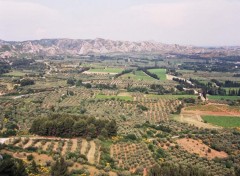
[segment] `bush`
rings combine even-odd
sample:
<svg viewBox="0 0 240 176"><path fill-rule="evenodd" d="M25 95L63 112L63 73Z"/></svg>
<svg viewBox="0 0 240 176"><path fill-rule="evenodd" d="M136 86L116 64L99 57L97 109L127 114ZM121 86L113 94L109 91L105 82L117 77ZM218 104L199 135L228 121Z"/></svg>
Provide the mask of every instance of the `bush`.
<svg viewBox="0 0 240 176"><path fill-rule="evenodd" d="M129 134L125 136L125 139L130 140L137 140L137 138L135 134Z"/></svg>
<svg viewBox="0 0 240 176"><path fill-rule="evenodd" d="M31 154L27 156L27 160L30 161L34 159L32 158L34 158L32 154Z"/></svg>

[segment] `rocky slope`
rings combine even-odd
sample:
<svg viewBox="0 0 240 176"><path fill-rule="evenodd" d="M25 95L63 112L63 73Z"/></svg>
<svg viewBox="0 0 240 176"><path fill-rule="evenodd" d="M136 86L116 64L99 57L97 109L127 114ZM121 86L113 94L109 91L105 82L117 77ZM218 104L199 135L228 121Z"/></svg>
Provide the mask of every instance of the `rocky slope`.
<svg viewBox="0 0 240 176"><path fill-rule="evenodd" d="M16 56L22 54L45 55L49 56L56 55L76 55L97 54L120 53L147 53L170 54L219 54L227 54L240 53L240 47L224 48L206 48L189 46L185 46L164 44L155 42L145 41L141 42L119 41L107 40L98 38L93 40L71 39L47 39L37 40L18 42L10 41L12 42L0 40L0 57L4 58L5 57Z"/></svg>

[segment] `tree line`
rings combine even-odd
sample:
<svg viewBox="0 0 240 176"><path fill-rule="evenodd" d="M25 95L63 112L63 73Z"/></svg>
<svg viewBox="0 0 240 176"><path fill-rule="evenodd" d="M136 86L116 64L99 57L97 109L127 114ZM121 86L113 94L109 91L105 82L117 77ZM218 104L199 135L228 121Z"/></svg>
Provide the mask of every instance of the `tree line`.
<svg viewBox="0 0 240 176"><path fill-rule="evenodd" d="M9 72L11 68L10 65L2 61L0 61L0 75L6 73L8 73Z"/></svg>
<svg viewBox="0 0 240 176"><path fill-rule="evenodd" d="M123 71L115 75L115 79L125 74L131 73L133 70L134 69L126 69L128 70L123 70Z"/></svg>
<svg viewBox="0 0 240 176"><path fill-rule="evenodd" d="M189 165L185 166L171 163L164 162L159 165L156 165L149 170L147 175L150 176L212 176L207 171L199 168L195 166Z"/></svg>
<svg viewBox="0 0 240 176"><path fill-rule="evenodd" d="M215 79L212 79L211 82L206 83L206 84L199 81L195 79L190 78L189 81L191 82L189 82L186 80L177 78L173 78L173 80L179 83L180 85L177 86L177 89L181 91L183 91L183 87L190 88L201 88L203 91L204 92L210 95L220 95L224 96L228 95L233 96L240 96L240 89L238 90L234 89L230 89L228 92L222 87L240 87L240 83L228 80L223 83Z"/></svg>
<svg viewBox="0 0 240 176"><path fill-rule="evenodd" d="M95 138L99 136L100 135L104 137L111 137L117 135L117 125L115 120L103 120L97 119L93 117L83 116L70 115L62 114L53 114L49 116L51 117L41 117L34 120L30 129L30 132L34 134L45 136L69 137L86 137Z"/></svg>
<svg viewBox="0 0 240 176"><path fill-rule="evenodd" d="M141 70L142 71L151 77L155 79L160 80L160 78L155 74L148 71L148 69L152 69L157 67L146 67L142 68L140 67L136 70Z"/></svg>
<svg viewBox="0 0 240 176"><path fill-rule="evenodd" d="M225 82L221 82L215 79L210 80L215 83L217 86L222 87L240 87L240 82L233 81L227 80Z"/></svg>

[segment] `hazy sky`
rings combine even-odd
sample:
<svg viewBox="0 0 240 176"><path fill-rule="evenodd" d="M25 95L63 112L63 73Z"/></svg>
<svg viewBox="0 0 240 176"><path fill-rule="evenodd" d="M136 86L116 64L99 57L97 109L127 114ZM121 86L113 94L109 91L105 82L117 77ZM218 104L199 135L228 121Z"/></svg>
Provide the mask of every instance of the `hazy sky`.
<svg viewBox="0 0 240 176"><path fill-rule="evenodd" d="M129 40L133 41L152 40L165 43L174 43L192 45L210 46L217 45L240 45L240 0L0 0L0 39L7 40L23 40L47 38L73 38L86 39L103 38L117 40Z"/></svg>

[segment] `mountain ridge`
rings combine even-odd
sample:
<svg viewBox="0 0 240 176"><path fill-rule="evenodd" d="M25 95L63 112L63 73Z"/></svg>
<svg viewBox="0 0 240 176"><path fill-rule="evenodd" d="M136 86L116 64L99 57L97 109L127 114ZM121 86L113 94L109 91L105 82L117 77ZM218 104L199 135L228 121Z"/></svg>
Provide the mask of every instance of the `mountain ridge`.
<svg viewBox="0 0 240 176"><path fill-rule="evenodd" d="M222 54L227 55L240 55L240 47L223 47L215 48L211 47L207 48L205 47L189 46L174 44L166 44L158 42L152 41L142 41L138 42L130 41L112 40L99 38L93 39L77 39L59 38L54 39L43 39L37 40L15 41L5 41L0 39L0 58L22 55L20 54L44 55L48 56L59 55L77 55L100 54L123 53L145 53L168 54L185 54L189 55L196 54L211 54L216 55L218 52L218 55Z"/></svg>

